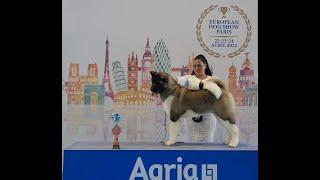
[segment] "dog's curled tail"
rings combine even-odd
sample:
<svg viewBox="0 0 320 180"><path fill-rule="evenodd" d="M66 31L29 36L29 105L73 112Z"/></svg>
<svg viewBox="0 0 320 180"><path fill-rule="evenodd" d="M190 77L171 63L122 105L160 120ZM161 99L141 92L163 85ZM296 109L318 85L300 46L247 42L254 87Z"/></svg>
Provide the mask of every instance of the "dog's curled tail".
<svg viewBox="0 0 320 180"><path fill-rule="evenodd" d="M213 82L217 84L221 89L221 90L226 91L228 91L227 87L224 82L224 81L217 77L213 76L209 78L205 80L206 81L202 83L209 82Z"/></svg>
<svg viewBox="0 0 320 180"><path fill-rule="evenodd" d="M212 81L216 83L221 89L221 90L225 92L227 96L229 96L230 105L232 109L233 113L235 109L235 100L233 96L228 90L227 86L225 85L224 81L216 77L212 77L210 81Z"/></svg>

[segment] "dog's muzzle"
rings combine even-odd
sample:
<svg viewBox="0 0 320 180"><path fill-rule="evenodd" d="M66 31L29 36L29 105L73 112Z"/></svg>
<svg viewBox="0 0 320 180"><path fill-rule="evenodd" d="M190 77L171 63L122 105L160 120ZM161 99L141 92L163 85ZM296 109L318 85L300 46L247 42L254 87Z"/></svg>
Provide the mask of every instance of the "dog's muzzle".
<svg viewBox="0 0 320 180"><path fill-rule="evenodd" d="M150 89L152 93L150 94L153 96L158 96L156 95L160 92L156 92L156 89L154 88L152 88Z"/></svg>

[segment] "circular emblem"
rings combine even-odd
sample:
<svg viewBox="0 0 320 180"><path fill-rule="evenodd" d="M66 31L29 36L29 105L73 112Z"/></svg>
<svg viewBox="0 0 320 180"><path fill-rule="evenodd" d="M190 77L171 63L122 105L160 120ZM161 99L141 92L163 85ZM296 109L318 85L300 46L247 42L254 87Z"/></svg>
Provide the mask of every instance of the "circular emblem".
<svg viewBox="0 0 320 180"><path fill-rule="evenodd" d="M237 6L232 5L230 6L219 7L218 5L212 5L203 11L198 20L196 27L196 35L201 47L209 54L217 58L232 58L238 55L245 50L249 43L251 38L251 34L252 34L250 21L247 16L245 12Z"/></svg>
<svg viewBox="0 0 320 180"><path fill-rule="evenodd" d="M120 114L116 113L115 113L111 115L111 117L114 123L118 124L121 120L121 118Z"/></svg>

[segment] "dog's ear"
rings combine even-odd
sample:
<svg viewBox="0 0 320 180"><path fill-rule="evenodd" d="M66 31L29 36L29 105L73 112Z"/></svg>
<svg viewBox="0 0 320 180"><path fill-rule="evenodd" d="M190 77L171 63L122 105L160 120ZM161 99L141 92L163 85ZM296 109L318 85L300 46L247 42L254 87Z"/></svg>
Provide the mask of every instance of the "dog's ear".
<svg viewBox="0 0 320 180"><path fill-rule="evenodd" d="M157 72L153 71L150 71L150 73L152 77L157 75Z"/></svg>

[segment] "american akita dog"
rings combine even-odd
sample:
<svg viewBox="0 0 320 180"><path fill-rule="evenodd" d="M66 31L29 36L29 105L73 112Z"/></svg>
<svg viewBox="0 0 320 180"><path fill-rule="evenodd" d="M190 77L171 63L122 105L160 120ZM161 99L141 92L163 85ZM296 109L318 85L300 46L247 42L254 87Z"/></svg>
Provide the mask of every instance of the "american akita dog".
<svg viewBox="0 0 320 180"><path fill-rule="evenodd" d="M173 77L166 73L162 72L157 72L151 71L152 81L151 91L156 94L160 94L163 106L166 113L170 119L169 124L169 139L163 144L167 145L171 145L175 144L177 136L180 130L181 124L180 118L186 118L190 119L193 117L197 117L204 113L211 112L215 115L220 123L227 129L229 136L225 143L230 147L237 147L239 140L239 131L235 121L235 104L233 96L227 89L224 83L220 79L212 78L203 83L208 83L213 82L221 88L218 98L208 89L193 90L181 87ZM207 87L203 84L200 84L201 87Z"/></svg>

